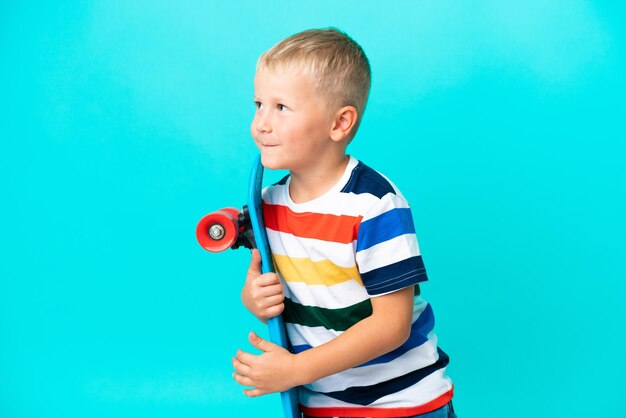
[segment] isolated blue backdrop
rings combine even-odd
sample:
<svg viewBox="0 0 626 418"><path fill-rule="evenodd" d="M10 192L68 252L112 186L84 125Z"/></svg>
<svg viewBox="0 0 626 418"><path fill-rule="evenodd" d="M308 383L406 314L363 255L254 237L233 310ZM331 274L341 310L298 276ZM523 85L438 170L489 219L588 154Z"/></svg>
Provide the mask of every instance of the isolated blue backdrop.
<svg viewBox="0 0 626 418"><path fill-rule="evenodd" d="M245 202L249 165L255 153L247 128L253 115L252 82L257 55L279 40L304 28L338 26L362 44L373 66L372 91L364 122L350 152L394 179L411 203L430 282L422 290L435 307L440 341L452 360L449 372L456 385L456 405L461 417L626 416L623 400L625 295L624 238L626 140L624 2L546 1L505 2L485 1L320 2L304 6L288 2L154 2L150 1L34 2L3 1L0 11L0 418L88 417L280 417L277 395L248 400L231 378L230 360L237 348L246 347L247 330L265 330L240 306L239 292L250 256L244 251L210 255L196 245L195 222L208 211Z"/></svg>

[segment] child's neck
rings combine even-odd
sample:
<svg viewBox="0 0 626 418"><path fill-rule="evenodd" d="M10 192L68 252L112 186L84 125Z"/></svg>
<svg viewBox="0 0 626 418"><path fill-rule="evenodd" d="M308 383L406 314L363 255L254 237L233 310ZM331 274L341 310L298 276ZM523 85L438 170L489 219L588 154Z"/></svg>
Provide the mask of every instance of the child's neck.
<svg viewBox="0 0 626 418"><path fill-rule="evenodd" d="M330 161L325 164L318 164L306 170L296 172L291 171L291 177L289 189L289 193L291 198L294 203L305 203L315 199L323 195L335 186L344 173L350 159L349 156L344 154L335 161Z"/></svg>

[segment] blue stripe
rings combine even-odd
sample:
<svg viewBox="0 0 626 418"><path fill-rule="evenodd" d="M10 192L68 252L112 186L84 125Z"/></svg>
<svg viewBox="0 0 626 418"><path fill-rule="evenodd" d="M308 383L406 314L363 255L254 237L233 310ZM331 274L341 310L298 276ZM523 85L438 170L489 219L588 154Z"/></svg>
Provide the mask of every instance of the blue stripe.
<svg viewBox="0 0 626 418"><path fill-rule="evenodd" d="M285 176L282 179L272 185L276 186L281 185L285 185L290 175L289 174Z"/></svg>
<svg viewBox="0 0 626 418"><path fill-rule="evenodd" d="M341 191L343 193L350 193L359 194L368 193L380 198L390 193L395 194L395 191L392 185L379 173L361 162L359 162L352 172L349 180Z"/></svg>
<svg viewBox="0 0 626 418"><path fill-rule="evenodd" d="M370 295L375 295L396 290L428 280L423 261L421 256L415 256L400 261L365 273L361 273L361 279Z"/></svg>
<svg viewBox="0 0 626 418"><path fill-rule="evenodd" d="M411 212L409 208L395 208L361 223L359 228L356 251L358 252L366 249L399 236L407 234L415 234L415 231Z"/></svg>
<svg viewBox="0 0 626 418"><path fill-rule="evenodd" d="M432 365L414 371L402 376L374 385L370 386L352 387L342 391L321 393L330 397L349 403L365 406L370 404L383 397L400 391L412 386L438 370L445 368L449 362L449 357L442 350L438 349L439 359Z"/></svg>
<svg viewBox="0 0 626 418"><path fill-rule="evenodd" d="M303 352L312 348L313 347L307 344L301 344L303 345L292 346L292 350L294 354L297 354Z"/></svg>
<svg viewBox="0 0 626 418"><path fill-rule="evenodd" d="M427 335L434 329L434 313L429 303L424 310L414 322L411 328L411 334L407 341L400 347L390 352L356 367L363 367L378 364L388 363L398 358L407 352L423 344L428 341Z"/></svg>

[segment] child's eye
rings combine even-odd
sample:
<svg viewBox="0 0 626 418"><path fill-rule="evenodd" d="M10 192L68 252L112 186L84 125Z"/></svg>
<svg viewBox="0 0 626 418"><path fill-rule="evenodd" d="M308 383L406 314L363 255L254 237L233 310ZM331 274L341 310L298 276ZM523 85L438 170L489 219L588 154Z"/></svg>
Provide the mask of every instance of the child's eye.
<svg viewBox="0 0 626 418"><path fill-rule="evenodd" d="M277 108L279 111L283 111L287 109L287 107L286 106L282 104L278 104L277 107Z"/></svg>
<svg viewBox="0 0 626 418"><path fill-rule="evenodd" d="M259 109L263 108L262 107L262 103L257 101L254 102L256 108Z"/></svg>

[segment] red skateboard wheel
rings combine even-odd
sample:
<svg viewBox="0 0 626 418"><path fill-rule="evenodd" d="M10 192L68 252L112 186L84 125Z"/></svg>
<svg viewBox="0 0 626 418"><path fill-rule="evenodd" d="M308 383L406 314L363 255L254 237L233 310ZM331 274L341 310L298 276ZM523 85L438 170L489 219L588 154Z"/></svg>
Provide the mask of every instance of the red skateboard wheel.
<svg viewBox="0 0 626 418"><path fill-rule="evenodd" d="M196 238L200 245L206 250L212 252L221 252L233 246L238 237L240 228L238 218L239 210L235 208L225 208L207 215L202 218L198 224L196 230Z"/></svg>

